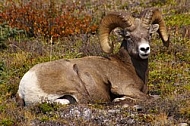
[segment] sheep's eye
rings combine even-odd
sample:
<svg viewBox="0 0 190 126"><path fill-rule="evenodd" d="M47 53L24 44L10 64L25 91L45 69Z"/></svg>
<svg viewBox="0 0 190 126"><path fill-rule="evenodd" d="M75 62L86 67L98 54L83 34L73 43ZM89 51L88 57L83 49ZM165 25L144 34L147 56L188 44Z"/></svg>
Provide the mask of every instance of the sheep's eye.
<svg viewBox="0 0 190 126"><path fill-rule="evenodd" d="M148 38L150 41L152 38L152 34L151 32Z"/></svg>
<svg viewBox="0 0 190 126"><path fill-rule="evenodd" d="M132 38L129 36L125 36L125 38L130 40Z"/></svg>

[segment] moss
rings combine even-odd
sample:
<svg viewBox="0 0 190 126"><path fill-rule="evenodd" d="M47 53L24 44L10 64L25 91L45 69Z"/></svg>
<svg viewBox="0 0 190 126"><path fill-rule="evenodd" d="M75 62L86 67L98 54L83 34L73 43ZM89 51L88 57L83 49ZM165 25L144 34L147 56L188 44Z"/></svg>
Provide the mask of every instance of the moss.
<svg viewBox="0 0 190 126"><path fill-rule="evenodd" d="M5 118L0 121L0 125L5 126L11 126L15 123L10 119Z"/></svg>
<svg viewBox="0 0 190 126"><path fill-rule="evenodd" d="M181 102L183 103L183 107L182 105L181 108L179 109L180 115L181 113L183 117L184 116L188 118L190 118L190 100L185 101Z"/></svg>
<svg viewBox="0 0 190 126"><path fill-rule="evenodd" d="M166 17L165 20L167 20L167 25L172 26L180 26L178 27L190 25L190 19L189 21L190 14L186 13L188 14L174 14Z"/></svg>

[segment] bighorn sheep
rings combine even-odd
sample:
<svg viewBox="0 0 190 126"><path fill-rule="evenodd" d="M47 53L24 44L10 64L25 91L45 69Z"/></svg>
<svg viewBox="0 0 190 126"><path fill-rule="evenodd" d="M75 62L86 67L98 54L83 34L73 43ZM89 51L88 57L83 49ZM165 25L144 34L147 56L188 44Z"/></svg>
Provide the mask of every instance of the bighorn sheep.
<svg viewBox="0 0 190 126"><path fill-rule="evenodd" d="M154 8L150 8L142 12L138 18L132 17L129 13L123 12L115 12L108 14L103 18L99 28L99 32L100 44L104 52L111 53L113 49L113 43L108 40L110 32L117 27L122 28L122 32L123 40L119 52L109 57L91 56L67 60L62 59L45 63L37 64L26 73L21 80L16 99L18 103L28 105L32 103L38 103L44 100L66 104L77 102L78 103L110 102L124 99L128 97L135 99L143 100L148 98L147 91L148 65L148 57L150 53L150 47L149 43L151 38L151 34L157 30L165 46L169 46L169 38L167 34L166 27L160 11Z"/></svg>

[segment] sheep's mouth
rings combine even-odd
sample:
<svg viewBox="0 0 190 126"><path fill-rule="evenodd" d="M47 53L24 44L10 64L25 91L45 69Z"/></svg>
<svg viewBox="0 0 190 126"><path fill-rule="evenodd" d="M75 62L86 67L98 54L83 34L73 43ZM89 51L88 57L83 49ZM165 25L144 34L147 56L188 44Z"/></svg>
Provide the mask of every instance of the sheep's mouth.
<svg viewBox="0 0 190 126"><path fill-rule="evenodd" d="M150 54L139 54L140 58L143 59L147 59L149 55Z"/></svg>
<svg viewBox="0 0 190 126"><path fill-rule="evenodd" d="M150 54L140 54L145 57L149 55Z"/></svg>

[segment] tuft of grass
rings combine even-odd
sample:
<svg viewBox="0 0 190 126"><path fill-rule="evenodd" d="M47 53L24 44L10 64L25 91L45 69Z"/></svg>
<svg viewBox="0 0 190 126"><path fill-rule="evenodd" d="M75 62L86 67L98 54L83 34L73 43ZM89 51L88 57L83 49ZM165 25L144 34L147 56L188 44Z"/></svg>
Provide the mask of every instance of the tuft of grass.
<svg viewBox="0 0 190 126"><path fill-rule="evenodd" d="M12 126L14 123L11 119L5 118L0 121L0 125L7 126Z"/></svg>
<svg viewBox="0 0 190 126"><path fill-rule="evenodd" d="M190 118L190 100L186 100L188 101L184 101L184 106L179 109L179 113L182 115L188 117L186 118Z"/></svg>
<svg viewBox="0 0 190 126"><path fill-rule="evenodd" d="M38 109L39 113L43 113L46 114L52 111L56 111L58 106L55 104L45 102L43 103L42 103L35 107L38 107L39 111Z"/></svg>

